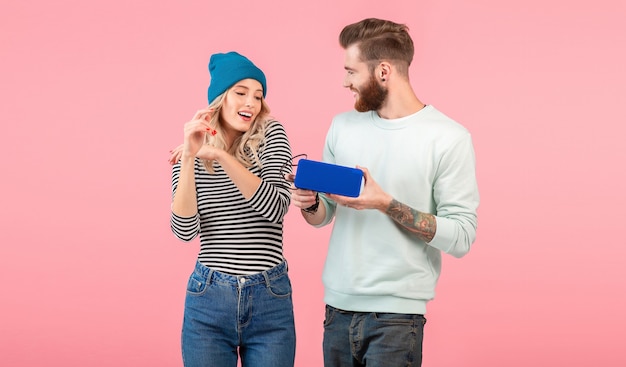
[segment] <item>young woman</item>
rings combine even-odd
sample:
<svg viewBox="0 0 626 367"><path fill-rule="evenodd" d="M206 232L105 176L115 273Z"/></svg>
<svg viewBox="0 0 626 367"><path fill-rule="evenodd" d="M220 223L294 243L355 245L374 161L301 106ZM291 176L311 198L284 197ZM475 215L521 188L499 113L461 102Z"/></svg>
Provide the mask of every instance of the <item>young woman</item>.
<svg viewBox="0 0 626 367"><path fill-rule="evenodd" d="M188 281L182 334L182 350L184 365L188 367L203 366L235 367L240 356L242 366L267 367L293 366L295 353L295 332L290 282L282 249L282 224L290 202L289 184L283 175L291 171L291 150L283 125L269 117L269 109L265 101L266 81L264 73L247 58L235 52L212 54L209 64L211 82L208 91L209 106L197 112L184 127L184 143L172 153L170 160L173 165L172 184L171 228L176 237L186 242L200 236L200 250L195 268Z"/></svg>

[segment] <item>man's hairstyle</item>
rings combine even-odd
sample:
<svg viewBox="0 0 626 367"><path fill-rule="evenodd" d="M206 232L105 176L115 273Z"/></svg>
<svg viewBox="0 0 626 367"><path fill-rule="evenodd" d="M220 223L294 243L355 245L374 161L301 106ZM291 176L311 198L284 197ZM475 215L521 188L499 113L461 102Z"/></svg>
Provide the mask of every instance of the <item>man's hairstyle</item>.
<svg viewBox="0 0 626 367"><path fill-rule="evenodd" d="M362 61L367 62L372 71L379 61L386 60L395 64L402 73L407 74L414 55L414 44L408 32L408 26L390 21L373 18L368 18L344 27L339 36L340 45L345 49L356 44L360 51Z"/></svg>

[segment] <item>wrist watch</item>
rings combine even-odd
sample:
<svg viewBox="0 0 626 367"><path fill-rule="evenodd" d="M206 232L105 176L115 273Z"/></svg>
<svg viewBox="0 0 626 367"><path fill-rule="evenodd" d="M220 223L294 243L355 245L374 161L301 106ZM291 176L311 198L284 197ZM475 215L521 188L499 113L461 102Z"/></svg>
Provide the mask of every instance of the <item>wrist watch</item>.
<svg viewBox="0 0 626 367"><path fill-rule="evenodd" d="M302 209L304 211L312 214L317 212L319 205L320 202L318 193L316 193L315 199L315 203L309 207Z"/></svg>

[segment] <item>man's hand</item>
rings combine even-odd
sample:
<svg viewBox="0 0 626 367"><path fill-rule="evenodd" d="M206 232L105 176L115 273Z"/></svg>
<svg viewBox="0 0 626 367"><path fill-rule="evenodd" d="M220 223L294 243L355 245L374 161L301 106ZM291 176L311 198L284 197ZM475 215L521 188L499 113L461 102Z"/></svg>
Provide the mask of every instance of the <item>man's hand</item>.
<svg viewBox="0 0 626 367"><path fill-rule="evenodd" d="M390 195L383 191L381 187L373 179L367 168L358 166L356 167L363 171L364 185L362 190L359 196L355 198L332 194L327 194L327 197L336 202L337 204L358 210L369 209L376 209L385 212L393 199Z"/></svg>
<svg viewBox="0 0 626 367"><path fill-rule="evenodd" d="M293 183L295 178L295 174L286 174L285 179L292 184L290 189L291 193L291 203L295 206L301 209L305 209L310 207L316 203L316 197L317 193L314 191L296 188Z"/></svg>

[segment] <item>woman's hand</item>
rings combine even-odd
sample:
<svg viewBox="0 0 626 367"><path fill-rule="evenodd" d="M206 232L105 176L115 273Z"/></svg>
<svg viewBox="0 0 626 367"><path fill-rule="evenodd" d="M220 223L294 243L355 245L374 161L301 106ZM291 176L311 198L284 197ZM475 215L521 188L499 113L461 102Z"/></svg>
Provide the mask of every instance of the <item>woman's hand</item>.
<svg viewBox="0 0 626 367"><path fill-rule="evenodd" d="M223 152L223 150L204 144L197 152L195 157L205 160L217 160L217 157L220 152ZM168 161L172 165L176 164L181 158L183 154L184 144L182 144L170 151L170 157Z"/></svg>
<svg viewBox="0 0 626 367"><path fill-rule="evenodd" d="M182 155L184 144L181 144L169 152L171 153L170 154L169 163L172 165L176 164L180 159Z"/></svg>
<svg viewBox="0 0 626 367"><path fill-rule="evenodd" d="M197 111L191 121L187 122L184 126L184 141L181 153L181 158L195 158L200 150L204 146L206 133L212 133L214 130L210 128L209 123L214 112L214 108L206 108Z"/></svg>
<svg viewBox="0 0 626 367"><path fill-rule="evenodd" d="M169 163L173 165L177 163L183 156L196 157L209 160L210 159L215 159L215 154L211 154L212 152L210 148L205 144L205 138L207 133L213 135L217 132L209 127L209 122L214 111L214 108L208 108L197 111L192 120L188 122L184 125L184 143L171 150L170 153Z"/></svg>

